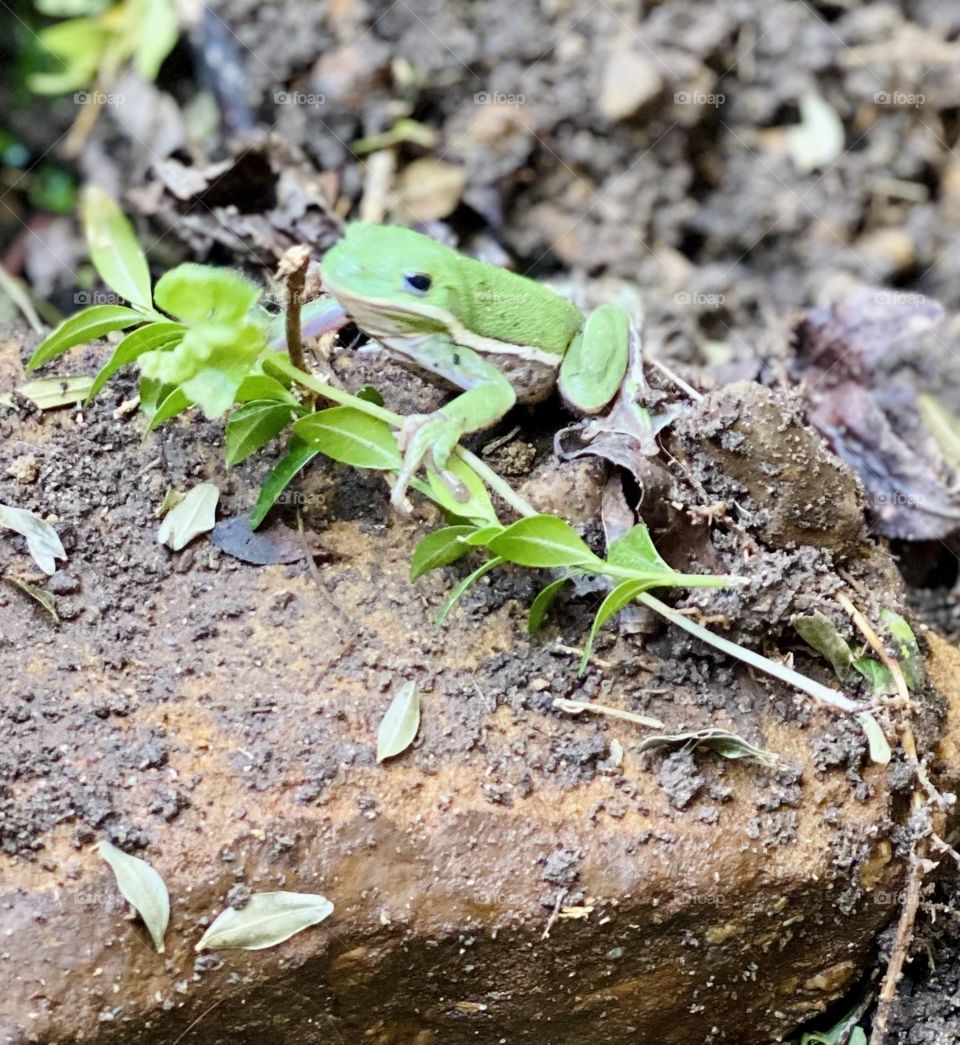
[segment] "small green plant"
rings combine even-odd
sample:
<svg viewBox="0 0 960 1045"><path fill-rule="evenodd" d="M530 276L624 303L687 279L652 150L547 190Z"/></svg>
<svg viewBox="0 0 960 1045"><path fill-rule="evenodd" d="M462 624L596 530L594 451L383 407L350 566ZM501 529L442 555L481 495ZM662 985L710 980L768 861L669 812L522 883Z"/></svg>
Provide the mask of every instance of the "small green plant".
<svg viewBox="0 0 960 1045"><path fill-rule="evenodd" d="M140 368L140 407L149 419L148 431L196 405L208 419L226 415L226 462L239 463L290 428L286 454L267 476L250 516L251 528L259 526L284 489L315 456L322 455L355 468L382 472L393 483L403 463L396 436L405 418L383 407L374 389L354 395L321 381L294 365L287 353L274 351L276 322L259 304L259 288L234 271L195 264L180 264L152 286L147 263L129 223L112 199L96 189L87 189L83 201L83 219L94 266L117 300L94 305L65 320L38 348L27 365L34 370L75 346L116 331L127 332L93 382L88 396L93 398L119 369L135 362ZM544 586L529 609L529 631L536 634L562 588L580 573L607 577L611 589L598 608L581 657L580 672L586 669L598 630L631 602L638 601L704 642L796 688L833 709L858 715L876 761L889 760L889 746L868 707L779 663L721 637L651 596L651 589L665 587L724 587L743 583L737 577L679 573L659 556L643 523L609 544L605 557L598 556L563 518L538 513L484 462L458 445L443 475L432 470L409 485L442 509L449 524L425 536L412 553L411 581L473 553L486 558L451 590L438 615L438 624L482 577L504 564L561 572ZM497 514L490 492L494 492L520 519L505 524ZM318 410L306 405L319 399L334 404Z"/></svg>
<svg viewBox="0 0 960 1045"><path fill-rule="evenodd" d="M145 79L154 80L162 63L176 43L179 32L177 13L172 0L125 0L112 6L106 0L36 0L36 7L41 14L65 19L38 32L37 37L47 69L33 74L28 81L33 92L44 94L62 94L96 85L99 91L107 91L124 68L129 64Z"/></svg>

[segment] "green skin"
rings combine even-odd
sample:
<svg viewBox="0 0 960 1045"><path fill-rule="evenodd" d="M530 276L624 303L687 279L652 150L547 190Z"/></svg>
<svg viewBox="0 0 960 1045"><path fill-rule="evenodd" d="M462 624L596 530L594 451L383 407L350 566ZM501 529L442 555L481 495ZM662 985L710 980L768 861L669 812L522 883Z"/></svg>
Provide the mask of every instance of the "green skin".
<svg viewBox="0 0 960 1045"><path fill-rule="evenodd" d="M604 305L587 316L560 296L527 278L467 257L430 238L407 229L359 222L348 224L344 238L325 255L322 264L323 286L364 333L380 342L400 363L426 371L464 391L436 412L409 416L397 437L405 458L393 491L393 503L403 507L409 481L423 464L443 473L447 459L463 435L487 428L501 419L518 402L531 403L545 398L556 385L572 408L584 414L598 413L615 397L628 367L629 316L617 306Z"/></svg>

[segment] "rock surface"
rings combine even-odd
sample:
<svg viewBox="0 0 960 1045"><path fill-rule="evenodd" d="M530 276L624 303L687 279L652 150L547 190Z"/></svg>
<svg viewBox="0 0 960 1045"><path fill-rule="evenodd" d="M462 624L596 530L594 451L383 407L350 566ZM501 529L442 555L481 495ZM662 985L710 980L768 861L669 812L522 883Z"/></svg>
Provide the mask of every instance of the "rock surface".
<svg viewBox="0 0 960 1045"><path fill-rule="evenodd" d="M249 508L266 462L226 472L217 425L191 420L141 442L142 419L113 417L129 388L111 392L86 415L0 416L0 471L28 450L39 462L39 478L26 489L13 478L0 482L0 498L52 515L70 556L57 590L61 627L13 588L0 592L0 672L8 681L0 714L0 970L0 1042L352 1042L766 1042L837 998L869 957L877 931L895 915L903 863L894 839L909 802L896 769L865 765L863 739L850 724L662 627L640 647L624 636L579 680L573 657L552 639L526 640L523 623L534 580L518 571L479 586L443 631L431 622L451 575L432 574L414 589L406 579L410 551L425 522L390 519L380 481L321 464L295 493L294 502L326 553L316 578L302 564L257 568L228 559L202 539L177 555L157 546L155 510L168 486L217 481L225 516ZM204 928L239 888L321 892L336 905L331 919L270 950L194 954ZM636 727L621 721L555 711L556 697L575 697L659 715L671 729L722 725L777 753L784 767L772 772L710 754L638 755ZM164 957L154 953L142 924L132 922L93 843L104 836L148 861L165 877L173 904ZM958 653L931 638L926 745L941 737L934 775L949 782L958 765ZM394 689L409 678L422 686L424 719L414 748L381 766L375 762L376 728ZM9 574L32 575L18 540L1 539L0 562ZM569 607L557 619L565 645L582 641L584 614ZM18 344L0 346L0 373L15 374Z"/></svg>

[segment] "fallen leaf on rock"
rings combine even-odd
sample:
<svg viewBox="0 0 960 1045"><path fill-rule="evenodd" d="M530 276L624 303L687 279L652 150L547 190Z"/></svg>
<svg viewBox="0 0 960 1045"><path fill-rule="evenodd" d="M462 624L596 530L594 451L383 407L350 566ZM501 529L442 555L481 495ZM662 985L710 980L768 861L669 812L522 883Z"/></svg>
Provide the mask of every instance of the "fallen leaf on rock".
<svg viewBox="0 0 960 1045"><path fill-rule="evenodd" d="M690 749L699 746L707 746L725 759L749 759L772 769L780 764L776 755L752 744L738 735L727 730L716 728L707 728L699 730L672 734L660 734L644 737L637 745L639 752L659 747L674 747Z"/></svg>
<svg viewBox="0 0 960 1045"><path fill-rule="evenodd" d="M55 622L60 623L60 618L57 612L54 598L43 589L19 578L6 575L3 579L11 586L27 595L34 600L53 618Z"/></svg>
<svg viewBox="0 0 960 1045"><path fill-rule="evenodd" d="M165 545L178 552L197 536L213 529L216 522L215 514L220 492L216 486L210 483L201 483L191 489L165 516L158 530L157 542Z"/></svg>
<svg viewBox="0 0 960 1045"><path fill-rule="evenodd" d="M49 576L56 572L56 559L66 560L67 556L59 537L52 526L29 511L0 503L0 527L15 531L26 538L28 551L39 568Z"/></svg>
<svg viewBox="0 0 960 1045"><path fill-rule="evenodd" d="M292 563L303 559L306 553L303 544L291 530L278 521L267 528L255 531L250 529L250 514L246 513L220 522L214 527L211 539L214 545L227 554L244 562L255 565L271 565Z"/></svg>
<svg viewBox="0 0 960 1045"><path fill-rule="evenodd" d="M168 891L160 874L145 861L129 855L105 840L100 842L98 847L100 855L111 867L122 895L136 910L143 920L150 934L158 953L164 953L164 937L169 921L170 908Z"/></svg>
<svg viewBox="0 0 960 1045"><path fill-rule="evenodd" d="M275 946L302 931L325 920L333 911L333 904L322 895L279 891L252 894L246 906L241 909L229 907L218 916L195 947L197 952L207 949L235 948L257 950Z"/></svg>
<svg viewBox="0 0 960 1045"><path fill-rule="evenodd" d="M377 739L377 761L381 762L406 750L414 740L420 724L420 697L415 682L410 681L403 685L395 694L380 724Z"/></svg>
<svg viewBox="0 0 960 1045"><path fill-rule="evenodd" d="M67 405L73 405L84 401L89 394L93 385L93 379L85 376L63 377L52 376L28 381L18 386L16 392L32 401L41 410L52 409Z"/></svg>

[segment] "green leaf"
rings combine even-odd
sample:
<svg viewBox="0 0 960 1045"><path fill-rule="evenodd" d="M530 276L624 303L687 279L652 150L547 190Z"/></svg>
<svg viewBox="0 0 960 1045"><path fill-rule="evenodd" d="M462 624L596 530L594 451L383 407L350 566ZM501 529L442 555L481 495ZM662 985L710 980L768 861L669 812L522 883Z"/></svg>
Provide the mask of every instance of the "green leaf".
<svg viewBox="0 0 960 1045"><path fill-rule="evenodd" d="M915 634L905 619L894 611L886 608L880 612L880 618L897 647L898 657L908 688L914 692L921 692L925 685L924 663Z"/></svg>
<svg viewBox="0 0 960 1045"><path fill-rule="evenodd" d="M813 649L827 659L832 666L838 678L843 681L854 661L853 655L848 644L839 633L831 619L819 611L815 611L810 615L795 617L792 621L793 626L802 639Z"/></svg>
<svg viewBox="0 0 960 1045"><path fill-rule="evenodd" d="M579 665L579 674L583 674L587 667L596 635L601 627L614 615L652 585L649 581L629 580L620 583L610 591L601 604L596 614L583 651Z"/></svg>
<svg viewBox="0 0 960 1045"><path fill-rule="evenodd" d="M132 226L112 197L97 186L91 185L84 190L82 205L83 226L93 264L102 280L121 297L145 309L151 309L151 282L147 260L140 247Z"/></svg>
<svg viewBox="0 0 960 1045"><path fill-rule="evenodd" d="M441 625L460 599L487 573L504 562L502 557L494 557L484 563L457 584L445 601L436 618L436 625Z"/></svg>
<svg viewBox="0 0 960 1045"><path fill-rule="evenodd" d="M290 441L287 453L274 467L262 485L256 504L250 516L250 527L255 530L262 522L271 508L292 480L320 451L294 436Z"/></svg>
<svg viewBox="0 0 960 1045"><path fill-rule="evenodd" d="M607 552L607 561L611 564L625 569L638 570L648 575L651 571L675 572L661 557L657 551L647 528L644 524L639 523L609 545Z"/></svg>
<svg viewBox="0 0 960 1045"><path fill-rule="evenodd" d="M427 477L432 499L448 512L456 516L483 524L499 524L490 496L482 480L467 463L454 454L449 460L445 470L451 473L462 484L469 496L466 501L458 500L442 478L432 469L427 470Z"/></svg>
<svg viewBox="0 0 960 1045"><path fill-rule="evenodd" d="M49 63L54 71L34 73L27 78L30 90L42 94L58 94L82 88L95 79L108 38L107 31L99 19L87 18L77 18L67 20L41 30L36 37L41 48L56 60Z"/></svg>
<svg viewBox="0 0 960 1045"><path fill-rule="evenodd" d="M548 613L565 585L569 582L570 578L566 576L553 581L542 588L532 603L529 611L528 626L528 633L533 636L539 632Z"/></svg>
<svg viewBox="0 0 960 1045"><path fill-rule="evenodd" d="M175 387L165 395L150 415L150 421L147 428L147 432L152 432L168 420L189 408L192 404L190 399L181 387ZM161 392L170 386L161 385Z"/></svg>
<svg viewBox="0 0 960 1045"><path fill-rule="evenodd" d="M47 377L26 382L18 387L16 391L32 401L42 410L51 409L84 401L88 396L92 383L90 377Z"/></svg>
<svg viewBox="0 0 960 1045"><path fill-rule="evenodd" d="M149 418L153 417L159 404L174 390L175 386L165 386L160 382L150 378L141 377L139 384L140 410Z"/></svg>
<svg viewBox="0 0 960 1045"><path fill-rule="evenodd" d="M108 305L98 305L83 310L62 322L38 347L31 356L25 368L29 371L43 365L72 347L95 340L110 332L145 323L145 317L140 313L124 306Z"/></svg>
<svg viewBox="0 0 960 1045"><path fill-rule="evenodd" d="M263 374L251 374L243 380L236 393L235 402L240 403L251 402L257 400L270 400L288 403L292 406L299 407L299 402L279 380Z"/></svg>
<svg viewBox="0 0 960 1045"><path fill-rule="evenodd" d="M192 263L184 263L165 273L155 286L154 299L158 307L184 322L229 324L243 320L260 296L260 288L234 270Z"/></svg>
<svg viewBox="0 0 960 1045"><path fill-rule="evenodd" d="M497 556L523 566L544 568L555 567L602 567L603 563L587 546L569 524L559 517L548 515L539 515L521 519L509 526L488 545Z"/></svg>
<svg viewBox="0 0 960 1045"><path fill-rule="evenodd" d="M868 681L872 696L877 697L892 695L897 692L897 687L891 672L885 665L867 656L862 656L853 660L852 667Z"/></svg>
<svg viewBox="0 0 960 1045"><path fill-rule="evenodd" d="M96 375L89 393L88 399L94 398L113 375L122 367L134 361L144 353L164 349L170 349L180 341L187 328L179 323L165 322L149 323L128 334L116 347L110 359Z"/></svg>
<svg viewBox="0 0 960 1045"><path fill-rule="evenodd" d="M218 915L196 946L195 950L236 948L257 950L275 946L307 928L324 921L333 911L333 904L321 895L279 891L253 894L246 906L238 910L230 906Z"/></svg>
<svg viewBox="0 0 960 1045"><path fill-rule="evenodd" d="M172 50L176 43L179 35L179 24L176 10L170 0L142 0L137 20L136 47L133 57L134 68L141 76L149 81L154 81L164 60Z"/></svg>
<svg viewBox="0 0 960 1045"><path fill-rule="evenodd" d="M227 423L225 439L226 463L231 466L237 464L265 445L285 428L293 416L291 405L273 400L263 400L248 403L231 415Z"/></svg>
<svg viewBox="0 0 960 1045"><path fill-rule="evenodd" d="M402 459L393 433L389 425L354 408L338 406L307 415L294 423L293 430L297 436L327 456L354 467L392 471L400 470Z"/></svg>
<svg viewBox="0 0 960 1045"><path fill-rule="evenodd" d="M384 405L384 399L381 393L373 386L366 385L356 393L357 398L381 407Z"/></svg>
<svg viewBox="0 0 960 1045"><path fill-rule="evenodd" d="M415 738L420 725L420 697L415 682L410 681L403 685L395 694L380 724L377 739L377 763L382 762L386 759L400 754L410 746Z"/></svg>
<svg viewBox="0 0 960 1045"><path fill-rule="evenodd" d="M468 546L488 546L491 541L503 532L505 528L499 524L475 528L471 527L472 533L462 539Z"/></svg>
<svg viewBox="0 0 960 1045"><path fill-rule="evenodd" d="M0 503L0 528L12 530L25 537L28 551L36 564L45 574L52 575L56 570L56 558L65 560L67 556L59 537L52 526L31 512L12 506Z"/></svg>
<svg viewBox="0 0 960 1045"><path fill-rule="evenodd" d="M56 609L55 599L50 593L35 585L12 575L4 575L3 580L12 587L27 595L43 608L53 619L56 623L60 624L60 619Z"/></svg>
<svg viewBox="0 0 960 1045"><path fill-rule="evenodd" d="M169 921L170 906L167 888L160 874L145 861L127 854L107 841L101 841L98 847L100 855L111 867L122 895L135 908L147 927L158 953L164 953L164 937Z"/></svg>
<svg viewBox="0 0 960 1045"><path fill-rule="evenodd" d="M471 546L461 539L475 532L475 527L468 525L455 525L436 530L426 535L418 544L412 556L409 579L411 584L430 571L450 564L460 559L471 551Z"/></svg>
<svg viewBox="0 0 960 1045"><path fill-rule="evenodd" d="M265 344L263 328L255 322L233 320L229 322L199 322L185 333L181 341L174 348L144 353L140 358L141 371L144 377L180 387L191 402L199 405L208 419L221 416L233 403L238 390L254 365Z"/></svg>
<svg viewBox="0 0 960 1045"><path fill-rule="evenodd" d="M168 546L175 551L179 551L197 536L213 529L216 523L215 513L220 494L219 489L211 483L201 483L191 489L182 500L166 514L158 530L157 542Z"/></svg>

